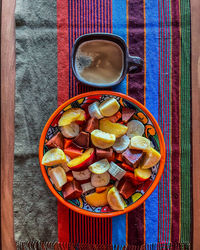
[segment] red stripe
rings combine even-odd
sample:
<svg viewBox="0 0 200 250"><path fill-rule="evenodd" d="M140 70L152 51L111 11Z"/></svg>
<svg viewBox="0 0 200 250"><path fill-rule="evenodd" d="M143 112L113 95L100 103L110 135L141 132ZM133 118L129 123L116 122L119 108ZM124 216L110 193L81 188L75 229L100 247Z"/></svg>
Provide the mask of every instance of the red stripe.
<svg viewBox="0 0 200 250"><path fill-rule="evenodd" d="M103 11L103 4L105 5L104 9L108 8L105 2L98 1L96 6L91 6L94 2L82 0L76 1L66 1L58 0L58 52L58 104L60 104L70 97L74 95L78 92L82 92L93 88L86 88L79 84L72 75L72 71L69 67L69 59L72 46L77 37L82 34L101 30L108 33L108 27L111 27L111 23L105 24L105 29L102 30L106 17L105 18L106 11ZM58 202L58 237L59 241L78 243L88 243L111 244L111 219L98 219L82 216L68 209ZM97 18L97 11L100 15L100 7L101 9L102 16L98 15L98 21ZM70 23L68 25L68 14ZM108 10L109 14L111 11L109 8ZM68 89L71 85L71 91ZM88 16L89 18L89 26L88 23ZM68 37L68 31L70 35ZM111 5L109 5L110 9Z"/></svg>
<svg viewBox="0 0 200 250"><path fill-rule="evenodd" d="M88 236L86 228L87 223L86 225L87 221L87 217L85 216L83 216L84 218L85 231L84 229L85 233L85 236L84 234L85 238L85 243L89 242L88 241Z"/></svg>
<svg viewBox="0 0 200 250"><path fill-rule="evenodd" d="M69 67L69 64L68 35L67 29L68 25L68 2L66 1L58 0L57 3L57 50L58 48L57 57L57 69L58 73L57 90L58 106L65 102L69 97L68 88L69 90L69 81L68 83L69 75L68 71ZM69 240L69 209L64 206L59 202L57 204L58 226L58 241L63 242L68 242Z"/></svg>
<svg viewBox="0 0 200 250"><path fill-rule="evenodd" d="M93 15L94 25L94 32L97 32L97 20L96 15L97 15L95 7L96 7L97 3L94 1L96 0L92 1L95 3L93 3L94 9L93 10L94 14L93 12L94 17Z"/></svg>
<svg viewBox="0 0 200 250"><path fill-rule="evenodd" d="M179 222L180 202L179 179L179 154L180 156L179 147L179 62L180 36L179 25L180 27L179 20L179 1L171 1L172 11L172 59L173 57L172 64L172 108L173 106L172 113L172 125L173 123L172 130L172 195L172 215L171 242L179 242Z"/></svg>
<svg viewBox="0 0 200 250"><path fill-rule="evenodd" d="M162 30L163 35L162 44L162 80L161 84L162 86L162 93L163 109L161 110L162 114L162 130L165 136L165 125L164 127L165 122L164 117L165 111L164 94L164 77L165 73L164 68L165 50L165 30L164 26L165 22L163 13L164 11L164 7L162 3L163 0L161 1L162 11L161 10ZM165 242L164 235L166 234L164 233L165 229L164 215L165 213L165 199L164 201L165 194L164 189L165 191L165 175L166 169L165 167L163 178L163 180L162 185L163 183L162 190L162 201L163 199L162 206L162 235L161 240Z"/></svg>
<svg viewBox="0 0 200 250"><path fill-rule="evenodd" d="M165 189L164 194L164 240L166 243L166 235L168 219L168 215L167 206L168 202L166 198L167 198L168 187L167 186L168 174L168 169L167 167L165 172L164 179L164 185ZM164 17L164 30L165 34L164 50L164 65L165 71L163 71L168 73L167 68L167 58L168 56L167 51L167 47L166 43L168 43L167 38L168 40L167 31L166 8L165 3L169 1L163 1ZM167 135L168 130L166 125L168 120L167 112L168 106L167 92L166 87L166 74L164 74L163 76L164 96L164 104L165 108L164 113L165 120L164 124L165 130L166 131L165 134ZM168 139L170 138L167 138L167 142L168 144Z"/></svg>
<svg viewBox="0 0 200 250"><path fill-rule="evenodd" d="M170 242L170 238L169 234L170 228L170 171L168 170L168 202L167 200L168 208L168 214L167 225L168 223L167 232L167 242ZM170 147L170 103L167 105L168 109L168 125L167 123L168 131L168 150ZM168 37L170 37L170 16L169 3L168 1L168 6L167 11L168 21L167 25L168 29ZM169 103L170 97L170 74L168 74L167 77L168 96L167 100L168 100ZM170 39L168 43L168 69L170 70L171 63L170 60L170 52L171 54L170 47ZM171 164L170 161L170 153L168 156L169 164Z"/></svg>
<svg viewBox="0 0 200 250"><path fill-rule="evenodd" d="M61 242L69 242L69 209L65 207L62 203L58 202L57 204L58 228L58 241Z"/></svg>
<svg viewBox="0 0 200 250"><path fill-rule="evenodd" d="M76 226L75 221L75 219L73 211L70 211L71 216L69 218L70 221L69 222L71 227L70 232L71 230L71 235L72 237L70 241L74 243L76 242L76 235L75 230L76 228L75 224Z"/></svg>
<svg viewBox="0 0 200 250"><path fill-rule="evenodd" d="M77 213L75 213L76 223L75 222L76 230L76 236L77 234L76 241L77 243L80 242L80 237L79 233L80 233L79 227L80 225L79 218L79 214Z"/></svg>
<svg viewBox="0 0 200 250"><path fill-rule="evenodd" d="M164 39L164 30L163 25L164 27L163 13L162 15L163 9L162 2L160 1L159 0L160 18L160 32L161 36L160 37L161 41L160 48L160 56L161 54L160 61L160 77L159 81L161 90L160 93L160 117L159 117L160 122L159 123L164 134L164 126L163 117L164 99L163 80L164 70L163 55L164 47L163 43ZM159 212L160 210L159 217L159 239L161 242L164 241L164 217L163 219L164 213L164 173L161 180L159 187L159 207L160 205Z"/></svg>
<svg viewBox="0 0 200 250"><path fill-rule="evenodd" d="M57 65L58 77L57 88L58 94L57 92L58 98L58 105L60 105L66 101L69 97L68 89L69 87L68 78L69 80L69 75L68 71L69 67L69 52L68 48L69 46L68 39L68 34L67 30L68 26L68 2L66 1L58 0L57 3L57 50L58 48L57 57Z"/></svg>
<svg viewBox="0 0 200 250"><path fill-rule="evenodd" d="M160 80L159 82L161 87L162 85L162 81L161 72L163 72L162 67L162 46L163 48L162 41L163 30L162 25L162 11L161 7L158 9L161 9L160 14L161 23L160 30L160 35L161 33L160 40L161 38L160 51L161 51L160 54ZM162 233L161 227L162 229L162 206L160 204L163 204L163 201L160 202L162 203L159 202L160 210L159 216L160 214L159 222L160 228L159 226L160 242L162 238L161 231ZM162 112L163 108L162 95L162 90L160 90L160 96L159 94L160 98L160 124L162 124ZM162 197L162 185L164 176L163 174L161 181L159 190L160 192L159 201L163 198ZM162 129L163 131L163 128Z"/></svg>
<svg viewBox="0 0 200 250"><path fill-rule="evenodd" d="M86 217L86 231L87 231L87 243L90 243L90 236L91 236L89 227L90 228L90 218L89 217ZM89 229L89 230L88 229Z"/></svg>
<svg viewBox="0 0 200 250"><path fill-rule="evenodd" d="M89 238L89 242L90 244L93 243L93 232L94 232L92 228L93 223L92 222L96 223L95 222L95 219L91 218L89 218L89 223L88 232L90 237Z"/></svg>
<svg viewBox="0 0 200 250"><path fill-rule="evenodd" d="M86 24L88 24L87 20L88 14L88 0L83 0L84 2L84 12L83 16L84 28L84 32L82 33L86 34L90 32L88 30L88 25ZM82 91L83 93L86 92L86 88L84 84L82 87Z"/></svg>
<svg viewBox="0 0 200 250"><path fill-rule="evenodd" d="M82 240L82 236L83 236L81 232L82 229L81 216L82 215L78 214L78 221L79 229L78 227L79 233L79 242L84 242Z"/></svg>
<svg viewBox="0 0 200 250"><path fill-rule="evenodd" d="M101 14L100 9L100 5L97 11L98 11L98 23L97 28L98 30L96 31L100 32L101 31L100 28L100 24L99 26L100 21L99 23L100 17L100 12Z"/></svg>
<svg viewBox="0 0 200 250"><path fill-rule="evenodd" d="M85 231L84 218L82 214L81 217L81 229ZM82 235L82 240L81 238L82 241L81 242L85 243L85 235Z"/></svg>
<svg viewBox="0 0 200 250"><path fill-rule="evenodd" d="M105 244L105 239L106 241L105 236L105 232L107 232L108 228L108 223L106 227L105 226L106 221L107 223L106 219L102 219L101 230L101 240L102 244Z"/></svg>
<svg viewBox="0 0 200 250"><path fill-rule="evenodd" d="M101 20L101 24L102 22L101 26L102 32L104 31L104 27L103 26L104 22L104 18L103 14L104 16L103 5L103 0L101 0L101 15L102 13Z"/></svg>
<svg viewBox="0 0 200 250"><path fill-rule="evenodd" d="M159 224L160 220L160 206L158 202L158 241L159 243L160 241L160 222ZM159 82L158 95L159 97L161 93L160 90L160 73L161 69L160 68L160 61L161 57L160 53L161 49L160 46L160 42L159 45ZM161 37L161 33L160 20L160 15L159 0L158 1L158 10L159 26L159 37ZM160 100L159 98L158 110L159 110L158 122L160 125L160 109L161 105ZM160 200L160 188L162 179L162 177L158 186L158 201Z"/></svg>
<svg viewBox="0 0 200 250"><path fill-rule="evenodd" d="M162 75L161 79L161 83L160 81L161 87L161 101L162 105L161 108L161 125L163 133L164 133L163 122L163 106L164 108L163 99L163 69L164 71L163 62L163 41L162 37L164 36L163 33L163 17L162 12L163 12L162 8L162 4L160 2L161 6L161 24L162 22L161 31L161 77ZM162 200L161 205L161 227L162 225L161 232L161 241L163 241L163 237L164 227L163 218L164 210L163 203L164 205L164 200ZM163 199L164 195L163 197L164 175L163 173L162 180L162 186L161 199Z"/></svg>

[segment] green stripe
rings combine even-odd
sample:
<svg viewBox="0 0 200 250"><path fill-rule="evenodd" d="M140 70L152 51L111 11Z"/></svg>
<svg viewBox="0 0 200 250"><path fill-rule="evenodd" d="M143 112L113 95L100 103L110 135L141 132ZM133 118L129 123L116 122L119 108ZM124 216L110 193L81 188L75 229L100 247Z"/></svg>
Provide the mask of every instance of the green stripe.
<svg viewBox="0 0 200 250"><path fill-rule="evenodd" d="M191 148L191 138L190 134L191 130L191 104L190 106L191 97L190 86L191 88L190 73L190 12L190 0L181 0L181 62L181 243L190 242L191 218L191 192L190 188L191 172L191 154L190 156Z"/></svg>

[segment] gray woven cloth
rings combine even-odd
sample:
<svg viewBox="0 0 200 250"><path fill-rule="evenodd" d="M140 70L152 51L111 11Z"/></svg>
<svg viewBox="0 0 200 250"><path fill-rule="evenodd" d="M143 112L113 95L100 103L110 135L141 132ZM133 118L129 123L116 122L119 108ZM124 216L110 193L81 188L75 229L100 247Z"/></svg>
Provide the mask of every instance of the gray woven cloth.
<svg viewBox="0 0 200 250"><path fill-rule="evenodd" d="M38 158L38 148L40 136L43 128L50 115L57 108L57 38L56 1L52 0L17 0L16 7L16 83L15 110L15 154L13 191L14 207L14 220L15 238L16 242L25 241L57 241L57 201L46 186L40 170Z"/></svg>

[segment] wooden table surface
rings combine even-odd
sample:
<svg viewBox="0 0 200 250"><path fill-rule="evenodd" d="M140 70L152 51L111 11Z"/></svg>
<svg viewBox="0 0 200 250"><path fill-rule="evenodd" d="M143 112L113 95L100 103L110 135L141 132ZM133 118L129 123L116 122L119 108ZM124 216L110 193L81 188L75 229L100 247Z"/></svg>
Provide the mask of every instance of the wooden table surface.
<svg viewBox="0 0 200 250"><path fill-rule="evenodd" d="M15 86L15 21L14 17L15 5L15 0L2 0L1 17L1 249L6 250L10 250L15 249L13 216L12 189L13 171L14 149L14 108ZM192 118L193 135L193 217L193 250L200 250L200 239L199 235L200 231L200 169L199 165L200 159L199 153L200 145L200 70L200 0L191 0L191 19L192 25L191 29L192 35L192 104L193 109Z"/></svg>

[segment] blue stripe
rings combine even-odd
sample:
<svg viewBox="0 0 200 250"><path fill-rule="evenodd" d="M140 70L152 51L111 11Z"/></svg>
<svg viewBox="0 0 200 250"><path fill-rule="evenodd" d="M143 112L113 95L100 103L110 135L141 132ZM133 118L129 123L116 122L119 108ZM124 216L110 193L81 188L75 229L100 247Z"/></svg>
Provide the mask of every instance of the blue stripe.
<svg viewBox="0 0 200 250"><path fill-rule="evenodd" d="M112 3L112 21L113 33L120 36L120 37L124 39L127 44L127 32L126 7L126 1L113 0ZM120 92L126 94L126 77L120 84L112 88L113 91Z"/></svg>
<svg viewBox="0 0 200 250"><path fill-rule="evenodd" d="M159 26L158 19L159 21L158 14L158 1L152 0L145 0L146 16L146 106L153 115L157 121L158 119L158 96L159 90L158 92L159 80L159 49ZM149 198L146 200L145 205L146 232L146 243L157 243L158 239L158 188L156 188Z"/></svg>
<svg viewBox="0 0 200 250"><path fill-rule="evenodd" d="M126 1L113 0L112 3L112 21L113 33L120 36L121 37L127 42L127 31L126 10ZM114 217L112 219L112 244L115 245L126 245L126 216L125 214L120 216ZM126 77L123 82L116 86L112 88L112 90L126 94Z"/></svg>
<svg viewBox="0 0 200 250"><path fill-rule="evenodd" d="M126 214L122 214L124 215L117 216L112 218L112 244L115 245L119 245L123 246L126 245Z"/></svg>

